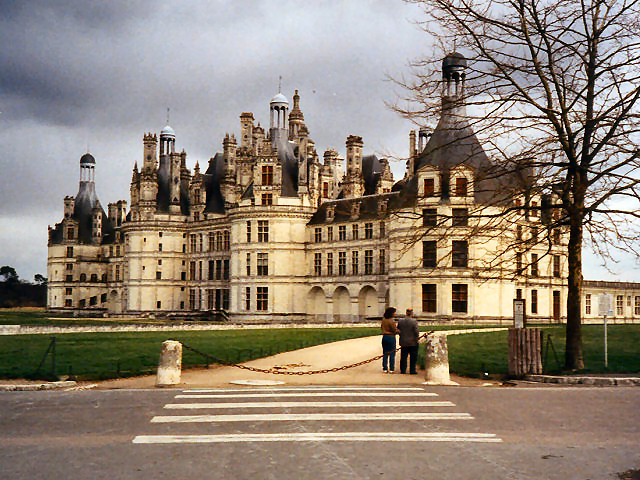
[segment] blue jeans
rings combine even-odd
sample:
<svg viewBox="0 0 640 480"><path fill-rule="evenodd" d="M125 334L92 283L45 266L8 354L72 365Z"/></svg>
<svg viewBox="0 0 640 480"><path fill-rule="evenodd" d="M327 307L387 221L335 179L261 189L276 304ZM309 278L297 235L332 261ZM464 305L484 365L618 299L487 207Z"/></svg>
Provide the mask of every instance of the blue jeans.
<svg viewBox="0 0 640 480"><path fill-rule="evenodd" d="M396 340L395 335L383 335L382 340L383 357L382 360L382 367L385 372L388 368L390 371L394 371L395 365L395 360ZM389 362L389 369L387 366L387 362Z"/></svg>

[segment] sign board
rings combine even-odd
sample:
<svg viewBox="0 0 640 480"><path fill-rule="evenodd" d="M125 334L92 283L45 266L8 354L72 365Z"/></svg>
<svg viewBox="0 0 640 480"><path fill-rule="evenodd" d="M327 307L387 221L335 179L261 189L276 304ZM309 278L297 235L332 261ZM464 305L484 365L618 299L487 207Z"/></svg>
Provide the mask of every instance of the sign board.
<svg viewBox="0 0 640 480"><path fill-rule="evenodd" d="M526 328L526 299L513 299L514 324L514 328Z"/></svg>
<svg viewBox="0 0 640 480"><path fill-rule="evenodd" d="M601 293L598 297L598 312L599 316L606 316L613 317L613 296L605 293Z"/></svg>

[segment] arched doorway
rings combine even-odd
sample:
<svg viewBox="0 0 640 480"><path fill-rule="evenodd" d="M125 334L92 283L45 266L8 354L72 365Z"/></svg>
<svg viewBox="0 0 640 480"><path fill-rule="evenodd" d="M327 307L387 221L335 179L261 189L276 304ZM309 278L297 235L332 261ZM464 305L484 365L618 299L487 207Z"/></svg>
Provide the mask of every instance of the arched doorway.
<svg viewBox="0 0 640 480"><path fill-rule="evenodd" d="M326 321L326 297L322 287L314 286L309 292L307 296L307 312L312 320L319 321Z"/></svg>
<svg viewBox="0 0 640 480"><path fill-rule="evenodd" d="M341 286L336 288L333 295L333 312L335 320L341 322L349 321L351 313L351 303L350 296L348 290L343 286Z"/></svg>
<svg viewBox="0 0 640 480"><path fill-rule="evenodd" d="M117 314L122 312L122 304L119 293L115 290L111 290L108 297L108 312Z"/></svg>
<svg viewBox="0 0 640 480"><path fill-rule="evenodd" d="M359 316L359 320L363 321L368 317L375 317L380 316L379 307L379 303L376 291L373 287L367 285L362 288L359 293L358 300L359 307L358 312Z"/></svg>

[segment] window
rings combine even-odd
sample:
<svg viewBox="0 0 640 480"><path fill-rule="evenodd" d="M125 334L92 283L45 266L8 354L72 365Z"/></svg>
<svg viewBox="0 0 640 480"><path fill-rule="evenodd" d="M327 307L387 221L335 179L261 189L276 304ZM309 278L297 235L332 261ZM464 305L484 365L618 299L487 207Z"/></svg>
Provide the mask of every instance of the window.
<svg viewBox="0 0 640 480"><path fill-rule="evenodd" d="M157 271L156 274L156 279L158 280L162 279L162 273L161 271Z"/></svg>
<svg viewBox="0 0 640 480"><path fill-rule="evenodd" d="M538 239L538 231L537 227L532 227L531 230L531 242L536 243Z"/></svg>
<svg viewBox="0 0 640 480"><path fill-rule="evenodd" d="M119 281L120 279L120 267L121 266L117 265L115 267L115 281Z"/></svg>
<svg viewBox="0 0 640 480"><path fill-rule="evenodd" d="M425 179L424 180L424 196L433 196L434 194L434 179L432 178L427 178Z"/></svg>
<svg viewBox="0 0 640 480"><path fill-rule="evenodd" d="M249 311L250 309L251 311L251 288L249 287L245 287L245 303L244 301L245 310Z"/></svg>
<svg viewBox="0 0 640 480"><path fill-rule="evenodd" d="M523 230L521 225L517 225L516 230L516 240L520 241L522 240L522 236Z"/></svg>
<svg viewBox="0 0 640 480"><path fill-rule="evenodd" d="M231 250L230 249L230 232L229 230L225 230L223 233L224 242L223 247L225 251Z"/></svg>
<svg viewBox="0 0 640 480"><path fill-rule="evenodd" d="M422 284L422 308L423 312L432 313L436 313L436 284Z"/></svg>
<svg viewBox="0 0 640 480"><path fill-rule="evenodd" d="M161 301L157 301L157 309L160 309L161 307Z"/></svg>
<svg viewBox="0 0 640 480"><path fill-rule="evenodd" d="M200 203L201 199L200 189L195 189L194 192L194 203Z"/></svg>
<svg viewBox="0 0 640 480"><path fill-rule="evenodd" d="M257 287L256 302L256 309L259 311L264 311L268 310L268 287Z"/></svg>
<svg viewBox="0 0 640 480"><path fill-rule="evenodd" d="M221 259L216 259L216 280L221 280L223 272L222 261Z"/></svg>
<svg viewBox="0 0 640 480"><path fill-rule="evenodd" d="M82 282L85 282L86 280L86 275L85 273L81 273L80 275L80 279L78 279Z"/></svg>
<svg viewBox="0 0 640 480"><path fill-rule="evenodd" d="M322 230L320 227L316 227L314 230L314 239L315 243L319 243L322 242Z"/></svg>
<svg viewBox="0 0 640 480"><path fill-rule="evenodd" d="M622 295L617 295L616 298L616 315L623 315L624 299Z"/></svg>
<svg viewBox="0 0 640 480"><path fill-rule="evenodd" d="M162 265L162 259L158 259L158 265Z"/></svg>
<svg viewBox="0 0 640 480"><path fill-rule="evenodd" d="M369 275L373 274L373 250L365 250L364 265L365 271L365 275Z"/></svg>
<svg viewBox="0 0 640 480"><path fill-rule="evenodd" d="M163 251L163 245L164 244L160 243L158 245L158 251L161 252Z"/></svg>
<svg viewBox="0 0 640 480"><path fill-rule="evenodd" d="M271 165L266 165L262 166L262 185L273 185L273 166Z"/></svg>
<svg viewBox="0 0 640 480"><path fill-rule="evenodd" d="M257 275L260 276L267 276L268 274L268 253L257 253Z"/></svg>
<svg viewBox="0 0 640 480"><path fill-rule="evenodd" d="M339 241L343 241L346 240L346 226L344 225L340 225L339 228Z"/></svg>
<svg viewBox="0 0 640 480"><path fill-rule="evenodd" d="M198 236L198 251L201 252L203 251L203 236L204 235L200 234Z"/></svg>
<svg viewBox="0 0 640 480"><path fill-rule="evenodd" d="M251 275L251 255L252 254L248 253L246 255L246 275L249 276Z"/></svg>
<svg viewBox="0 0 640 480"><path fill-rule="evenodd" d="M247 242L251 242L251 222L249 221L247 221L246 226L246 234Z"/></svg>
<svg viewBox="0 0 640 480"><path fill-rule="evenodd" d="M520 288L516 289L516 299L522 299L522 290L523 289Z"/></svg>
<svg viewBox="0 0 640 480"><path fill-rule="evenodd" d="M556 245L560 245L561 243L561 237L560 230L558 229L554 229L553 232L553 244Z"/></svg>
<svg viewBox="0 0 640 480"><path fill-rule="evenodd" d="M203 262L199 260L198 264L198 279L201 280L203 280L202 279Z"/></svg>
<svg viewBox="0 0 640 480"><path fill-rule="evenodd" d="M321 276L321 253L315 253L314 256L314 272L315 276Z"/></svg>
<svg viewBox="0 0 640 480"><path fill-rule="evenodd" d="M328 276L332 276L333 274L333 253L329 252L328 254L327 252L327 274Z"/></svg>
<svg viewBox="0 0 640 480"><path fill-rule="evenodd" d="M435 209L423 209L423 226L428 227L435 227L437 224L437 210Z"/></svg>
<svg viewBox="0 0 640 480"><path fill-rule="evenodd" d="M68 282L72 282L73 280L73 275L66 275L65 277L65 281Z"/></svg>
<svg viewBox="0 0 640 480"><path fill-rule="evenodd" d="M208 250L210 251L214 251L215 249L215 233L213 232L209 232L208 237Z"/></svg>
<svg viewBox="0 0 640 480"><path fill-rule="evenodd" d="M437 264L437 250L436 241L423 241L423 268L435 268Z"/></svg>
<svg viewBox="0 0 640 480"><path fill-rule="evenodd" d="M214 296L214 289L208 289L207 292L207 310L211 310L215 309Z"/></svg>
<svg viewBox="0 0 640 480"><path fill-rule="evenodd" d="M86 300L85 299L81 299L80 301L79 299L78 305L80 308L84 308L86 303Z"/></svg>
<svg viewBox="0 0 640 480"><path fill-rule="evenodd" d="M67 247L66 250L66 257L73 257L73 247Z"/></svg>
<svg viewBox="0 0 640 480"><path fill-rule="evenodd" d="M65 299L65 307L72 307L72 299Z"/></svg>
<svg viewBox="0 0 640 480"><path fill-rule="evenodd" d="M120 256L120 245L117 245L116 248L116 256Z"/></svg>
<svg viewBox="0 0 640 480"><path fill-rule="evenodd" d="M100 301L101 303L105 303L107 300L107 294L105 293L103 294L101 294Z"/></svg>
<svg viewBox="0 0 640 480"><path fill-rule="evenodd" d="M339 252L338 255L338 275L342 276L346 275L346 252Z"/></svg>
<svg viewBox="0 0 640 480"><path fill-rule="evenodd" d="M359 225L357 224L353 224L352 227L352 239L357 240L359 237Z"/></svg>
<svg viewBox="0 0 640 480"><path fill-rule="evenodd" d="M213 260L209 260L208 263L208 280L213 280L214 278L215 263Z"/></svg>
<svg viewBox="0 0 640 480"><path fill-rule="evenodd" d="M560 256L558 255L554 255L553 258L553 275L558 278L561 277Z"/></svg>
<svg viewBox="0 0 640 480"><path fill-rule="evenodd" d="M163 232L159 231L161 232L158 232L158 236L161 237L163 237Z"/></svg>
<svg viewBox="0 0 640 480"><path fill-rule="evenodd" d="M386 251L383 249L380 250L379 259L379 264L380 270L379 268L379 273L382 274L386 273Z"/></svg>
<svg viewBox="0 0 640 480"><path fill-rule="evenodd" d="M452 284L452 311L456 313L467 313L468 286L466 284Z"/></svg>
<svg viewBox="0 0 640 480"><path fill-rule="evenodd" d="M589 315L590 313L591 315L591 294L586 294L585 297L585 314ZM638 298L640 297L635 297Z"/></svg>
<svg viewBox="0 0 640 480"><path fill-rule="evenodd" d="M261 205L264 206L271 206L273 203L273 197L272 193L263 193L261 196Z"/></svg>
<svg viewBox="0 0 640 480"><path fill-rule="evenodd" d="M373 237L373 223L365 223L365 239L372 239Z"/></svg>
<svg viewBox="0 0 640 480"><path fill-rule="evenodd" d="M534 277L538 277L539 273L538 266L538 254L532 253L531 256L531 276Z"/></svg>
<svg viewBox="0 0 640 480"><path fill-rule="evenodd" d="M73 290L71 289L73 288L68 287L66 288L65 289L65 295L72 295Z"/></svg>
<svg viewBox="0 0 640 480"><path fill-rule="evenodd" d="M74 237L74 229L73 227L69 227L67 230L67 236L69 240L72 240Z"/></svg>
<svg viewBox="0 0 640 480"><path fill-rule="evenodd" d="M461 267L466 268L468 265L468 245L467 241L452 241L452 267Z"/></svg>
<svg viewBox="0 0 640 480"><path fill-rule="evenodd" d="M521 275L523 271L522 257L522 253L517 253L516 256L516 275Z"/></svg>
<svg viewBox="0 0 640 480"><path fill-rule="evenodd" d="M627 296L627 306L630 307L631 307L631 296Z"/></svg>
<svg viewBox="0 0 640 480"><path fill-rule="evenodd" d="M219 232L216 232L216 250L220 251L223 250L223 235L221 231L217 231Z"/></svg>
<svg viewBox="0 0 640 480"><path fill-rule="evenodd" d="M196 263L195 261L191 261L190 264L190 268L189 273L190 271L189 279L191 280L195 280L196 278Z"/></svg>
<svg viewBox="0 0 640 480"><path fill-rule="evenodd" d="M538 300L537 289L536 291L535 289L531 291L531 313L533 314L537 314L538 312Z"/></svg>
<svg viewBox="0 0 640 480"><path fill-rule="evenodd" d="M452 211L452 226L457 227L464 227L468 226L468 209L461 209L453 208Z"/></svg>
<svg viewBox="0 0 640 480"><path fill-rule="evenodd" d="M461 197L467 196L467 182L468 184L467 178L463 177L458 177L456 178L455 187L455 195Z"/></svg>
<svg viewBox="0 0 640 480"><path fill-rule="evenodd" d="M229 289L223 289L222 292L222 308L223 310L227 310L229 309L230 297L230 293Z"/></svg>
<svg viewBox="0 0 640 480"><path fill-rule="evenodd" d="M268 221L264 220L258 220L258 242L268 242L269 240L269 225Z"/></svg>
<svg viewBox="0 0 640 480"><path fill-rule="evenodd" d="M539 211L537 207L537 203L536 201L532 201L531 204L531 216L535 218L537 218L539 213Z"/></svg>
<svg viewBox="0 0 640 480"><path fill-rule="evenodd" d="M323 198L328 198L329 194L329 186L328 182L323 182L323 186L322 195Z"/></svg>
<svg viewBox="0 0 640 480"><path fill-rule="evenodd" d="M230 272L230 260L228 259L224 259L223 262L223 279L225 280L229 280Z"/></svg>
<svg viewBox="0 0 640 480"><path fill-rule="evenodd" d="M189 309L191 310L195 310L195 298L196 300L195 293L196 295L195 289L189 289Z"/></svg>
<svg viewBox="0 0 640 480"><path fill-rule="evenodd" d="M352 251L352 274L357 276L358 272L359 260L358 251Z"/></svg>
<svg viewBox="0 0 640 480"><path fill-rule="evenodd" d="M190 237L190 252L196 252L196 247L197 237L195 234L191 234Z"/></svg>
<svg viewBox="0 0 640 480"><path fill-rule="evenodd" d="M640 315L640 296L635 296L634 303L635 301L634 310L634 314L636 315Z"/></svg>
<svg viewBox="0 0 640 480"><path fill-rule="evenodd" d="M181 273L181 280L184 281L186 280L186 273L187 272L183 271Z"/></svg>
<svg viewBox="0 0 640 480"><path fill-rule="evenodd" d="M333 241L333 227L331 226L330 225L327 229L327 240L329 241Z"/></svg>

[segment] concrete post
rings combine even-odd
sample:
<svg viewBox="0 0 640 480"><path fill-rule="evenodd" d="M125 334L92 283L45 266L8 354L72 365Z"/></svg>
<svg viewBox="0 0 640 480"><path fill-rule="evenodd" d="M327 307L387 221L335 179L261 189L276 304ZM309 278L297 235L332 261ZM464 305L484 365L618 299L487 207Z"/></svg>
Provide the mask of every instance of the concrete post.
<svg viewBox="0 0 640 480"><path fill-rule="evenodd" d="M431 385L454 385L457 383L450 381L449 370L447 336L443 333L431 333L426 339L425 383Z"/></svg>
<svg viewBox="0 0 640 480"><path fill-rule="evenodd" d="M162 345L157 374L156 386L169 386L179 384L181 380L182 346L181 342L170 340L166 340Z"/></svg>

